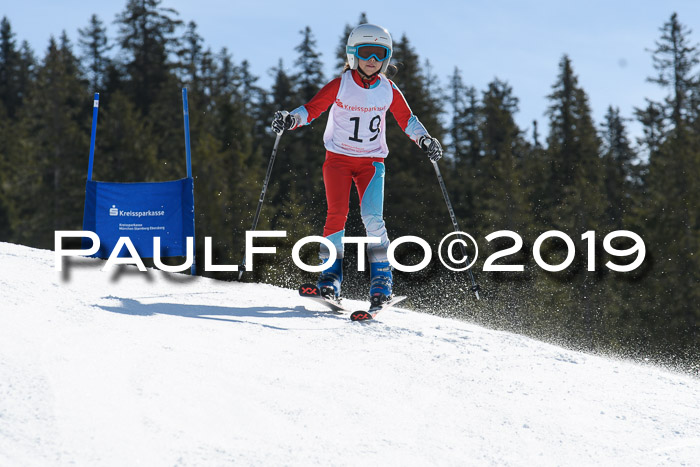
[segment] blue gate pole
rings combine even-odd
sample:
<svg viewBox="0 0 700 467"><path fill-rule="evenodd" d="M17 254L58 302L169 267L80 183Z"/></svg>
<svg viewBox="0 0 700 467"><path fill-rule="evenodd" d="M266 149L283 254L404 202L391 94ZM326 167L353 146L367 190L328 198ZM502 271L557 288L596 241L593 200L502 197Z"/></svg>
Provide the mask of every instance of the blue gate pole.
<svg viewBox="0 0 700 467"><path fill-rule="evenodd" d="M186 157L187 173L187 177L191 179L192 178L191 155L190 139L189 116L187 93L187 88L182 88L183 111ZM193 239L193 262L191 268L191 275L196 275L196 244L194 236ZM192 232L194 233L194 220L193 220Z"/></svg>
<svg viewBox="0 0 700 467"><path fill-rule="evenodd" d="M90 146L89 163L87 179L89 181L93 180L92 179L94 160L94 155L96 136L96 129L98 116L99 102L99 93L94 93L93 110L93 114Z"/></svg>
<svg viewBox="0 0 700 467"><path fill-rule="evenodd" d="M190 138L189 119L188 103L187 94L187 88L182 88L183 104L184 131L185 135L186 154L187 172L187 177L192 179L191 158Z"/></svg>

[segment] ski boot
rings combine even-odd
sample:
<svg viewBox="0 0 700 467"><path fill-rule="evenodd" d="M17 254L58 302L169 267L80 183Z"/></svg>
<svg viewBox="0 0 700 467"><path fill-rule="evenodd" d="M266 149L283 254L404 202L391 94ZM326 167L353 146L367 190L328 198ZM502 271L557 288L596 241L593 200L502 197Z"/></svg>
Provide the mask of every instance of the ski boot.
<svg viewBox="0 0 700 467"><path fill-rule="evenodd" d="M343 278L343 273L342 271L343 259L338 257L335 262L320 274L317 282L317 286L322 297L337 300L340 298L341 285Z"/></svg>
<svg viewBox="0 0 700 467"><path fill-rule="evenodd" d="M374 263L370 263L370 270L371 274L370 283L370 301L371 309L380 309L384 303L392 298L392 284L393 282L392 269L389 262L378 262Z"/></svg>

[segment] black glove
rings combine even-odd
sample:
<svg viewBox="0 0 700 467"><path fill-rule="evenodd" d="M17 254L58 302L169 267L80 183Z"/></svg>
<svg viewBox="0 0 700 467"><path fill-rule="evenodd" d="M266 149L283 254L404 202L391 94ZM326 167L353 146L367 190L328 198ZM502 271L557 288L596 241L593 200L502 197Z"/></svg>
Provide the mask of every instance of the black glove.
<svg viewBox="0 0 700 467"><path fill-rule="evenodd" d="M273 130L278 134L281 134L283 131L293 129L296 125L296 121L295 117L286 111L276 111L271 126Z"/></svg>
<svg viewBox="0 0 700 467"><path fill-rule="evenodd" d="M443 153L442 147L437 139L427 135L422 137L419 141L419 145L426 153L429 158L432 162L436 162L442 157Z"/></svg>

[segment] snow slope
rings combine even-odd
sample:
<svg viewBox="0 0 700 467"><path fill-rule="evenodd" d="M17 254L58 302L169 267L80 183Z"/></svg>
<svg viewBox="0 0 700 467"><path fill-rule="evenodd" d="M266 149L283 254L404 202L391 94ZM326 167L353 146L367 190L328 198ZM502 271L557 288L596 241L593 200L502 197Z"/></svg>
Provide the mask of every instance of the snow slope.
<svg viewBox="0 0 700 467"><path fill-rule="evenodd" d="M570 351L517 335L485 329L463 322L406 310L383 312L374 323L357 323L318 311L320 306L297 296L296 292L266 285L229 283L151 271L142 274L134 268L102 273L102 260L72 259L65 274L55 272L53 253L0 242L0 466L33 465L126 466L230 465L700 465L700 379L659 369Z"/></svg>

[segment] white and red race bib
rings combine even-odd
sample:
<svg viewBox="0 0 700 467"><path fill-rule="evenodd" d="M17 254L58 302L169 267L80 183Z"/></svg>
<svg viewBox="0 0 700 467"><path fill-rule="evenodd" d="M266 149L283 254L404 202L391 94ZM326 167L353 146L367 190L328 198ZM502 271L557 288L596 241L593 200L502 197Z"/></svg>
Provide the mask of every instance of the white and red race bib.
<svg viewBox="0 0 700 467"><path fill-rule="evenodd" d="M345 155L359 157L374 157L385 158L388 154L385 133L387 112L393 100L393 93L391 83L385 78L381 77L375 86L369 89L362 88L355 83L349 70L342 75L339 89L334 103L331 108L324 136L324 147L329 151Z"/></svg>

